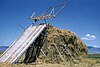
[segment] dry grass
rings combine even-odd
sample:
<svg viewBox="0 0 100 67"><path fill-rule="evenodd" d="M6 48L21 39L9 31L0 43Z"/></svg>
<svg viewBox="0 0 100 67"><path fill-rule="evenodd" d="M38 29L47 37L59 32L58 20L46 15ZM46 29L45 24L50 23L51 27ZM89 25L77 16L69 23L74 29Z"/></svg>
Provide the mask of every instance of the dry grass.
<svg viewBox="0 0 100 67"><path fill-rule="evenodd" d="M76 64L72 62L68 61L70 62L66 62L66 64L62 62L63 63L58 64L54 64L42 62L43 61L37 60L39 61L35 63L27 64L27 65L23 63L12 64L8 63L0 63L0 67L100 67L100 57L99 59L93 58L87 58L83 60Z"/></svg>
<svg viewBox="0 0 100 67"><path fill-rule="evenodd" d="M84 60L76 64L75 64L72 62L66 62L66 64L63 63L59 64L54 64L46 63L42 63L38 62L37 64L31 63L33 64L26 64L28 65L21 63L23 64L14 64L4 63L0 63L0 67L100 67L100 61L99 59L97 63L97 60L91 59L84 59Z"/></svg>

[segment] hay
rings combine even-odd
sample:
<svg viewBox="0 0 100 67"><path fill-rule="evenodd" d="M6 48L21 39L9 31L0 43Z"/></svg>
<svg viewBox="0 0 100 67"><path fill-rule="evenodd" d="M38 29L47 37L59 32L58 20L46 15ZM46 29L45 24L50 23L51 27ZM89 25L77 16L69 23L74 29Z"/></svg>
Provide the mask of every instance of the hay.
<svg viewBox="0 0 100 67"><path fill-rule="evenodd" d="M48 35L46 40L44 36L46 33L46 29L43 31L41 35L37 38L35 42L38 42L37 46L33 46L37 44L35 43L33 43L27 50L26 54L24 54L25 56L24 62L26 63L37 62L39 61L47 63L51 63L55 64L53 63L59 63L57 64L67 61L72 61L76 63L76 59L77 60L81 61L82 57L87 57L88 52L87 49L86 45L84 44L78 36L76 36L76 34L70 31L66 30L62 30L58 28L56 28L50 25L48 25ZM39 50L42 49L46 56L42 55L44 54ZM61 54L61 55L58 54L62 53ZM63 59L61 58L62 56L63 58ZM56 44L56 48L55 46Z"/></svg>
<svg viewBox="0 0 100 67"><path fill-rule="evenodd" d="M64 50L64 48L66 48L67 46L67 48L70 52L72 56L76 59L79 59L81 57L87 57L87 53L88 55L87 51L87 47L86 46L78 36L76 36L76 34L70 31L66 30L62 30L54 27L50 25L48 27L48 37L47 41L48 39L47 47L44 51L45 46L44 48L45 45L44 44L42 48L45 53L47 53L47 56L45 57L41 56L38 58L43 59L44 59L44 62L51 63L61 63L63 61L60 57L58 52L54 45L55 44L56 44L61 54L64 58L66 61L73 60L69 54L68 51Z"/></svg>

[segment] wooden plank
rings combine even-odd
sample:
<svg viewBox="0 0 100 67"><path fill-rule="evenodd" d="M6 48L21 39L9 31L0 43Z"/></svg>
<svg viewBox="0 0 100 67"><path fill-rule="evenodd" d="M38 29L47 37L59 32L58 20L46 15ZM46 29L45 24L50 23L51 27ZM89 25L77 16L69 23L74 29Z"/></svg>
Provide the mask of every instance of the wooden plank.
<svg viewBox="0 0 100 67"><path fill-rule="evenodd" d="M20 38L15 41L3 54L0 58L0 62L7 62L14 63L18 58L19 57L23 54L32 43L39 35L43 30L46 26L47 25L40 25L36 27L29 26L31 27L27 28L27 29Z"/></svg>

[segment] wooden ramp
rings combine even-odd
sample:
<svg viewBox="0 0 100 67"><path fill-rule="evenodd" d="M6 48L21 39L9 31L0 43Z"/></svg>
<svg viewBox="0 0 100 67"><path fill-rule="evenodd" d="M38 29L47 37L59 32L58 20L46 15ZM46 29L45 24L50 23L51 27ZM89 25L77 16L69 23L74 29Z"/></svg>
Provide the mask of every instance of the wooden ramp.
<svg viewBox="0 0 100 67"><path fill-rule="evenodd" d="M2 54L0 58L0 62L6 62L13 63L17 61L17 60L28 48L35 40L41 33L44 29L46 26L46 24L42 24L44 25L40 25L36 26L30 25L23 33L19 38L15 40L7 50Z"/></svg>

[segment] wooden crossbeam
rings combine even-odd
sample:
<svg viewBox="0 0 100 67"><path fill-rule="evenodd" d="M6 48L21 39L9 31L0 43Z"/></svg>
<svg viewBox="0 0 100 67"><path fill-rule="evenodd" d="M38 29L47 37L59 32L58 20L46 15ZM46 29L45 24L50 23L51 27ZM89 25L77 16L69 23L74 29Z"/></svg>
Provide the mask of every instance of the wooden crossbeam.
<svg viewBox="0 0 100 67"><path fill-rule="evenodd" d="M53 6L53 7L49 7L49 8L47 8L47 10L39 16L36 17L34 16L35 13L32 14L31 18L29 18L30 20L34 20L35 22L39 20L46 20L47 19L53 20L61 11L65 7L66 4L60 4L61 5ZM60 7L60 8L59 7ZM59 9L58 8L59 8ZM56 11L56 12L55 11Z"/></svg>

